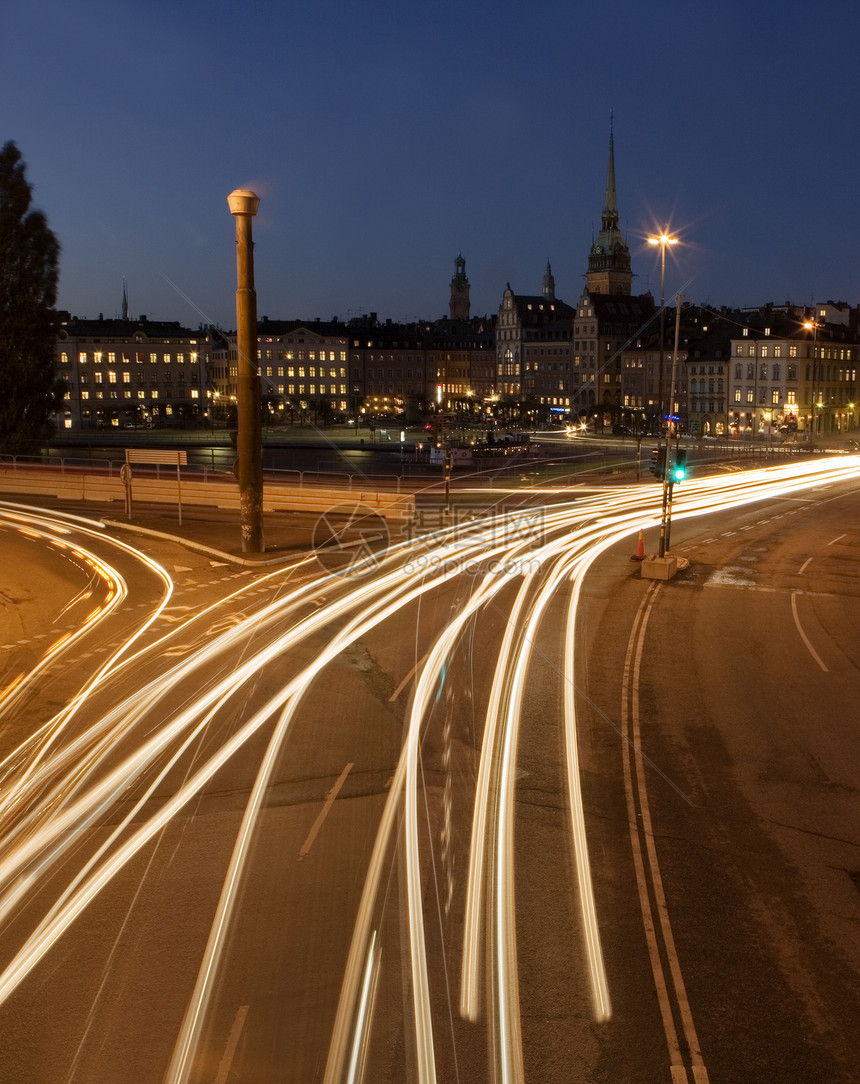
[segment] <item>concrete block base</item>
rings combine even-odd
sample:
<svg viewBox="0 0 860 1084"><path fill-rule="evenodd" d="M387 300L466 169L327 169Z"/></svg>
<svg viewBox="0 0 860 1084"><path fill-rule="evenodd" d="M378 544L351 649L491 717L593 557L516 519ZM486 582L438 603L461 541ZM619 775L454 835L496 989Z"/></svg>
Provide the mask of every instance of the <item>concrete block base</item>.
<svg viewBox="0 0 860 1084"><path fill-rule="evenodd" d="M641 577L657 580L669 580L676 574L678 567L677 557L669 555L664 557L646 556L641 565Z"/></svg>

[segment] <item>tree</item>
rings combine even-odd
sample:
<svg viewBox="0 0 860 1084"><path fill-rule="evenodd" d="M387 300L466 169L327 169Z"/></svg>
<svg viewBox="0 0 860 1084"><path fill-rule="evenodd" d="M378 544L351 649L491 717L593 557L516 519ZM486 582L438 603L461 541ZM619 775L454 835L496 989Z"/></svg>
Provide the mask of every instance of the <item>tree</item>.
<svg viewBox="0 0 860 1084"><path fill-rule="evenodd" d="M14 454L40 446L51 432L51 418L62 402L64 386L55 371L55 350L58 316L54 309L57 291L59 244L42 212L30 209L31 191L20 152L13 142L7 142L0 150L0 452Z"/></svg>

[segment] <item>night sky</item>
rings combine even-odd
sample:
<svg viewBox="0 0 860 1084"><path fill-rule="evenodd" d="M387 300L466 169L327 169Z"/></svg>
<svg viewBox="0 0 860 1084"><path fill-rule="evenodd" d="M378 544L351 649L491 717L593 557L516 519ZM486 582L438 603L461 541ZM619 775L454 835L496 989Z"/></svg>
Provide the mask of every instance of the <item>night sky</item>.
<svg viewBox="0 0 860 1084"><path fill-rule="evenodd" d="M258 314L276 319L350 317L372 311L397 321L445 316L457 252L466 257L474 316L497 311L507 281L518 293L538 293L548 257L560 299L577 300L603 203L610 119L614 124L619 212L632 255L635 292L660 292L659 254L643 238L666 224L682 239L667 262L666 296L681 291L693 301L732 305L839 300L860 304L860 243L857 49L860 9L848 2L583 3L464 0L294 0L278 3L183 0L3 0L0 11L0 143L14 139L24 158L35 199L62 244L59 305L82 317L119 316L125 278L132 315L235 327L235 233L225 198L236 187L252 187L263 199L255 226Z"/></svg>

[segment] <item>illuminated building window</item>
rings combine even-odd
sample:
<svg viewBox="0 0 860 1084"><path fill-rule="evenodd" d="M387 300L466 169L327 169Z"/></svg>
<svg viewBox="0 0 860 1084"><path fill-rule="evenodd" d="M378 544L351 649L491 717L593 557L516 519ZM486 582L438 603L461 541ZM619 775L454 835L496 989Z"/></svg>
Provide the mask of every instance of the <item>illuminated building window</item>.
<svg viewBox="0 0 860 1084"><path fill-rule="evenodd" d="M82 390L81 395L81 399L84 400L88 400L90 396L90 394L88 390Z"/></svg>
<svg viewBox="0 0 860 1084"><path fill-rule="evenodd" d="M789 345L789 357L797 357L797 345Z"/></svg>
<svg viewBox="0 0 860 1084"><path fill-rule="evenodd" d="M102 383L102 374L100 371L96 371L94 375L94 379L97 384Z"/></svg>
<svg viewBox="0 0 860 1084"><path fill-rule="evenodd" d="M741 389L736 387L734 394L734 402L741 402Z"/></svg>
<svg viewBox="0 0 860 1084"><path fill-rule="evenodd" d="M87 361L87 352L79 352L79 364L85 364Z"/></svg>
<svg viewBox="0 0 860 1084"><path fill-rule="evenodd" d="M157 399L159 394L157 389L152 389L151 392L151 398L153 399Z"/></svg>
<svg viewBox="0 0 860 1084"><path fill-rule="evenodd" d="M123 383L130 383L130 373L127 371L122 371L122 379Z"/></svg>
<svg viewBox="0 0 860 1084"><path fill-rule="evenodd" d="M772 393L772 401L771 399L773 405L778 405L780 401L780 395L779 390L773 390Z"/></svg>
<svg viewBox="0 0 860 1084"><path fill-rule="evenodd" d="M150 364L157 364L157 354L152 351L149 355Z"/></svg>
<svg viewBox="0 0 860 1084"><path fill-rule="evenodd" d="M199 390L195 388L192 388L190 394L192 399L198 399L199 397Z"/></svg>
<svg viewBox="0 0 860 1084"><path fill-rule="evenodd" d="M746 399L747 403L754 403L754 393L752 389L748 389Z"/></svg>

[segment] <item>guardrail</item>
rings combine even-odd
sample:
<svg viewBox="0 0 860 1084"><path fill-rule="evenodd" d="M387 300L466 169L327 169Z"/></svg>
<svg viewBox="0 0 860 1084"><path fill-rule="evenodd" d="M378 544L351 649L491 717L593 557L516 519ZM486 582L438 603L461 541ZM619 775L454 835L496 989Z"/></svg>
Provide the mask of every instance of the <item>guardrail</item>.
<svg viewBox="0 0 860 1084"><path fill-rule="evenodd" d="M43 464L0 461L0 491L94 502L126 502L125 482L120 476L120 464L110 470L95 467L59 470ZM416 500L412 494L384 492L366 484L362 487L315 486L263 481L263 511L268 512L278 510L324 512L339 504L367 506L386 518L412 519ZM198 472L183 469L181 475L181 504L232 509L239 509L239 488L231 475L224 473L218 478L201 478ZM178 498L177 466L173 465L167 469L135 469L131 482L135 502L176 503Z"/></svg>

